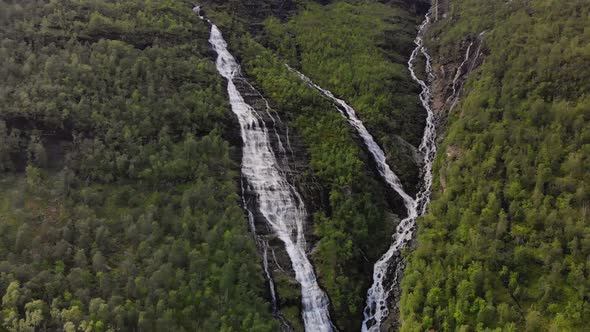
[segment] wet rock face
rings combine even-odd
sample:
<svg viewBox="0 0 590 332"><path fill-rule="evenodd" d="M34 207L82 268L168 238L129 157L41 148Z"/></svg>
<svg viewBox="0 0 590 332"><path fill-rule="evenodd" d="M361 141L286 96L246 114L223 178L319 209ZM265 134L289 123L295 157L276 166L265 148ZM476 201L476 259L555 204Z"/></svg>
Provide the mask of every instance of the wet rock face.
<svg viewBox="0 0 590 332"><path fill-rule="evenodd" d="M434 46L432 51L433 61L433 67L435 78L431 84L433 95L432 104L434 112L439 114L442 122L444 122L439 125L444 126L446 115L454 110L460 100L463 88L467 80L474 71L483 63L488 51L485 45L485 37L486 31L482 31L476 36L472 36L463 40L457 40L454 45L437 45L438 35L430 36L431 42ZM449 5L449 0L432 0L433 20L435 25L440 20L453 19L448 17Z"/></svg>
<svg viewBox="0 0 590 332"><path fill-rule="evenodd" d="M308 243L314 243L311 215L315 212L327 209L329 202L329 198L323 187L308 176L303 175L309 168L309 163L310 159L306 152L301 140L287 125L272 108L270 104L271 111L267 113L267 101L245 80L236 82L236 85L247 103L251 105L263 119L269 133L272 148L282 169L286 174L288 181L297 188L303 199L308 213L308 219L305 226L305 235Z"/></svg>
<svg viewBox="0 0 590 332"><path fill-rule="evenodd" d="M433 94L433 108L436 113L441 114L447 114L454 111L460 99L464 85L471 73L481 65L485 57L484 36L481 35L472 40L465 40L457 42L456 52L453 54L437 54L434 58L434 62L433 66L436 76L435 80L432 82Z"/></svg>
<svg viewBox="0 0 590 332"><path fill-rule="evenodd" d="M400 309L399 305L402 297L401 282L394 285L388 285L388 287L392 287L390 295L390 302L394 304L390 309L390 313L388 317L381 326L381 332L394 332L399 331L401 327L400 314ZM403 280L405 268L407 263L407 256L403 254L395 257L391 269L388 271L390 275L388 280ZM414 239L408 243L408 248L407 252L413 252L416 248L418 242Z"/></svg>
<svg viewBox="0 0 590 332"><path fill-rule="evenodd" d="M325 210L328 205L328 195L321 186L313 181L313 177L304 174L309 168L309 157L306 153L301 140L291 131L287 125L272 108L264 97L245 79L237 78L234 83L247 104L252 106L263 121L268 133L271 147L279 165L289 183L301 194L308 215L304 223L304 234L307 244L306 252L310 252L313 245L317 240L313 235L312 214L319 210ZM283 325L283 330L288 331L293 326L301 326L301 321L294 322L293 319L300 319L300 314L292 315L288 318L281 316L281 307L301 308L301 292L293 292L286 295L281 292L286 287L292 289L300 289L291 261L283 243L273 230L257 205L257 195L242 179L244 200L247 209L253 213L253 224L262 262L269 287L268 292L269 298L273 297L270 287L274 283L276 295L275 300L276 309L275 313Z"/></svg>

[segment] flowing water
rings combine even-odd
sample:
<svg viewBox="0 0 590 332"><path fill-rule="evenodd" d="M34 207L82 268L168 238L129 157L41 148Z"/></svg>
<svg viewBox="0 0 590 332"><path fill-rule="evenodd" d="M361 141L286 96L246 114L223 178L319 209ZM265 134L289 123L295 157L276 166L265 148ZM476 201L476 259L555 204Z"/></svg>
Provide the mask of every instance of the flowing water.
<svg viewBox="0 0 590 332"><path fill-rule="evenodd" d="M436 129L436 116L432 109L431 103L432 95L428 85L428 81L432 81L434 77L431 58L423 44L423 36L430 23L431 15L430 11L426 16L424 21L420 27L418 34L415 40L416 47L412 54L408 63L409 70L413 79L421 86L422 90L419 96L423 107L427 112L426 124L419 150L423 157L422 180L422 185L416 199L419 215L423 215L426 211L430 202L431 189L433 180L432 169L437 150L436 141L437 136ZM425 66L427 79L427 83L416 76L414 64L416 60L418 49L425 59Z"/></svg>
<svg viewBox="0 0 590 332"><path fill-rule="evenodd" d="M413 239L416 219L426 211L430 198L432 179L432 166L436 153L436 137L435 116L430 106L431 94L427 83L417 77L414 64L419 54L423 55L426 60L426 71L429 81L433 77L430 57L423 45L422 37L430 21L430 12L420 27L415 42L416 46L408 62L408 66L411 76L421 87L420 100L427 113L426 125L419 149L423 157L423 162L421 188L415 199L405 192L399 179L386 162L386 156L364 125L358 118L354 109L341 99L334 96L332 92L322 88L303 74L287 66L292 71L299 75L302 80L319 91L334 102L341 113L357 131L376 163L380 174L391 188L402 197L408 215L398 224L390 247L374 266L373 283L367 294L367 305L364 311L364 319L361 331L379 331L381 323L389 316L389 307L388 303L391 290L399 285L397 278L402 267L394 263L393 258L399 256L402 249L406 248L409 242ZM388 282L387 278L393 274L394 279Z"/></svg>
<svg viewBox="0 0 590 332"><path fill-rule="evenodd" d="M452 82L452 95L448 98L453 100L450 108L449 111L452 111L458 101L459 97L457 84L459 80L463 73L463 68L469 60L471 48L473 44L471 41L467 48L464 58L463 62L457 68L455 75Z"/></svg>
<svg viewBox="0 0 590 332"><path fill-rule="evenodd" d="M354 109L348 105L345 101L334 96L333 93L320 87L303 74L289 67L290 70L296 73L307 83L311 86L317 89L334 102L341 113L348 121L351 126L355 128L362 139L367 149L375 161L380 174L389 186L397 193L401 196L407 211L407 217L400 222L393 237L393 243L389 249L374 266L373 278L374 282L371 288L368 292L367 307L364 312L365 318L363 322L363 331L368 329L367 325L373 320L378 322L387 317L388 310L386 303L389 292L384 284L388 275L391 258L402 249L406 247L413 235L414 222L418 215L418 206L416 200L406 193L398 177L391 169L387 163L385 153L379 146L364 125L358 118Z"/></svg>
<svg viewBox="0 0 590 332"><path fill-rule="evenodd" d="M304 235L304 224L307 217L306 212L302 199L294 187L287 181L285 173L281 168L272 148L269 133L261 117L251 106L247 104L237 88L236 83L238 79L242 80L240 73L240 68L235 59L228 51L226 42L217 26L210 22L211 26L211 33L209 41L217 55L216 66L219 73L228 81L227 90L232 110L238 118L243 142L242 175L246 183L246 189L255 196L257 208L280 240L284 243L287 253L291 261L295 276L301 287L302 301L302 315L306 331L312 332L333 331L333 326L329 314L329 302L325 293L319 286L311 263L306 255L306 245ZM263 247L263 255L267 257L266 247ZM199 10L195 9L196 14L200 14Z"/></svg>
<svg viewBox="0 0 590 332"><path fill-rule="evenodd" d="M468 45L464 59L457 69L455 76L452 83L452 95L446 100L452 99L452 103L448 111L451 112L459 101L460 94L460 90L465 81L467 76L472 72L477 63L480 53L484 35L485 35L486 31L484 30L479 34L477 42L478 46L472 57L471 53L471 49L473 45L473 41ZM463 83L459 84L459 79L463 77L464 78ZM467 70L463 71L463 68L467 66Z"/></svg>
<svg viewBox="0 0 590 332"><path fill-rule="evenodd" d="M423 157L422 184L415 201L415 211L410 211L409 216L401 222L397 232L393 237L393 244L375 265L373 287L368 291L367 304L365 311L365 319L362 327L362 331L379 331L380 325L389 315L388 302L389 294L393 288L398 286L398 276L402 266L395 266L394 279L389 289L384 289L384 282L390 267L391 259L394 255L399 255L400 250L406 247L408 241L404 238L400 242L399 233L400 225L406 229L405 223L411 225L408 236L413 238L416 218L425 213L430 199L432 180L432 167L436 152L436 119L431 107L431 93L427 83L416 76L414 64L420 52L425 59L425 69L428 81L433 78L430 56L423 44L423 35L430 23L430 11L419 29L415 42L416 46L408 62L408 67L412 78L421 86L422 90L419 97L422 105L427 112L426 124L419 150Z"/></svg>
<svg viewBox="0 0 590 332"><path fill-rule="evenodd" d="M305 82L319 91L334 102L340 112L348 121L351 126L355 128L370 153L376 162L380 174L392 189L393 189L402 197L405 207L408 209L409 215L411 210L415 210L415 200L405 192L401 183L398 177L390 168L386 161L386 157L384 152L375 141L371 134L357 116L356 111L343 100L334 96L332 92L322 88L303 74L287 65L287 68L298 75Z"/></svg>

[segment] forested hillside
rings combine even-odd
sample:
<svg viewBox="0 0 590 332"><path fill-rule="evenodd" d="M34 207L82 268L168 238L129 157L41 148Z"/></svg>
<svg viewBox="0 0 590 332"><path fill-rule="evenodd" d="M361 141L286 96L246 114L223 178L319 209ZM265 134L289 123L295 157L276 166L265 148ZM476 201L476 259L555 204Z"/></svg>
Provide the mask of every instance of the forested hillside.
<svg viewBox="0 0 590 332"><path fill-rule="evenodd" d="M221 79L217 74L206 41L208 29L190 10L190 3L179 1L85 1L0 1L0 256L0 292L1 296L0 331L277 331L278 323L271 317L268 303L264 299L264 285L258 257L240 205L237 150L225 140L233 125Z"/></svg>
<svg viewBox="0 0 590 332"><path fill-rule="evenodd" d="M229 51L241 64L234 87L252 107L266 140L263 156L274 162L285 188L305 204L304 235L287 228L288 236L305 238L301 247L313 268L308 269L326 295L327 330L359 331L375 264L390 245L398 223L410 211L398 193L384 181L366 144L334 104L285 65L297 69L350 104L387 157L382 158L399 177L411 201L423 182L425 158L417 151L424 132L426 112L418 99L422 88L412 79L407 65L419 24L429 8L426 0L127 0L0 0L0 331L304 331L302 288L279 236L257 208L257 193L249 193L248 178L240 176L244 133L228 100L228 83L215 68L216 51L208 42L212 22L220 27ZM431 23L424 38L437 78L433 80L433 108L447 110L456 95L458 101L449 114L438 113L439 136L432 201L427 214L418 220L418 236L395 252L396 271L382 274L397 297L402 282L402 300L386 306L393 312L383 320L382 330L427 331L586 331L590 314L590 5L587 0L435 0ZM425 58L415 60L421 77Z"/></svg>
<svg viewBox="0 0 590 332"><path fill-rule="evenodd" d="M2 3L3 67L1 127L2 146L2 294L6 294L2 314L5 329L18 330L28 328L106 330L110 329L261 330L278 329L264 297L262 274L243 210L239 209L238 175L239 153L226 140L239 145L237 128L227 105L222 79L215 73L208 45L208 26L191 11L191 4L180 1L135 2L67 1L56 3ZM262 1L256 4L217 1L209 3L206 12L227 29L232 47L242 60L245 70L291 128L291 136L300 138L310 159L307 171L298 175L298 182L319 184L326 201L310 203L321 207L313 211L313 259L322 285L330 297L336 324L343 330L356 330L360 323L373 263L387 247L395 221L395 198L388 198L364 151L356 144L352 129L331 104L286 69L285 62L297 66L308 62L310 72L330 54L346 57L348 64L333 76L318 72L318 79L332 82L339 93L357 97L372 126L381 127L380 139L387 140L386 129L394 125L403 148L399 149L389 140L392 156L412 155L419 135L406 126L378 114L379 105L396 103L387 109L401 119L403 106L412 107L410 123L420 128L422 115L402 63L409 50L416 20L408 11L379 4L336 4L325 7L305 2L280 4ZM296 329L300 329L299 294L293 283L277 274L276 284L282 313ZM281 29L296 35L305 52L292 58L282 47ZM368 85L375 74L403 82L403 93L395 94L376 83ZM327 30L318 36L335 47L317 50L304 27ZM358 24L345 39L333 33L349 19ZM318 18L327 13L335 19L344 14L344 19L326 27ZM416 170L413 159L408 165L406 180L415 186ZM342 46L369 44L370 48L357 47L354 57L344 55ZM399 32L404 48L390 48L390 39ZM353 73L359 80L350 91L344 83ZM372 67L371 56L379 60L380 68ZM371 101L371 91L381 94L379 100ZM363 37L365 29L375 28L374 33Z"/></svg>
<svg viewBox="0 0 590 332"><path fill-rule="evenodd" d="M433 54L441 58L463 55L462 40L475 40L483 32L483 65L471 75L461 101L451 115L435 169L440 180L428 215L420 221L417 251L410 256L403 285L402 320L404 331L445 330L476 331L584 331L588 330L590 287L590 228L589 222L590 190L590 7L585 0L562 1L548 0L511 1L453 0L446 17L432 26L429 45Z"/></svg>
<svg viewBox="0 0 590 332"><path fill-rule="evenodd" d="M372 2L366 3L336 2L324 6L309 4L296 16L284 25L279 20L271 18L266 21L262 42L280 55L289 64L300 69L319 84L345 99L358 111L364 123L388 154L389 163L411 192L415 191L419 177L417 163L416 148L420 143L426 114L418 102L419 87L412 81L407 68L407 62L412 49L417 26L423 18L403 6L395 6Z"/></svg>
<svg viewBox="0 0 590 332"><path fill-rule="evenodd" d="M259 261L238 196L239 133L227 104L222 80L215 71L207 42L208 28L184 1L129 2L68 1L56 3L2 3L2 73L7 78L2 84L2 183L2 261L3 326L10 330L35 329L140 330L276 330L279 324L270 317ZM383 185L379 183L365 152L356 144L352 129L331 104L286 69L285 63L299 66L305 58L311 69L331 53L344 57L342 46L369 43L368 52L359 46L352 61L335 76L317 73L319 79L339 82L354 72L359 81L351 91L343 83L333 85L344 95L357 95L374 127L405 129L395 140L402 142L402 153L411 155L418 136L408 127L378 114L378 105L369 101L371 90L381 94L381 106L395 101L397 107L387 108L401 119L402 106L412 107L412 124L420 128L422 115L402 64L409 49L416 20L408 11L378 4L336 4L325 7L302 2L288 4L260 1L259 5L219 1L209 3L206 12L228 29L231 45L243 62L245 72L263 92L291 130L291 136L300 138L310 159L307 171L298 175L297 183L320 185L326 201L308 204L321 207L313 211L313 259L322 285L330 297L336 324L343 330L356 330L360 323L373 263L386 248L396 219ZM280 29L293 30L310 27L310 19L327 32L317 35L335 46L321 56L313 54L317 41L301 39L305 53L292 57L283 51ZM300 329L299 295L294 282L277 275L276 284L282 313L296 329ZM374 74L382 74L385 81L394 76L405 86L403 93L393 94L376 83L365 89ZM349 38L339 39L333 32L348 19L359 23ZM344 13L344 20L327 27L318 17L327 13L335 19ZM404 48L390 48L388 38L400 31ZM381 69L372 68L371 57L379 58ZM363 30L375 27L374 33L363 38ZM300 39L311 34L302 30L295 33ZM408 183L416 184L415 175L407 174ZM407 172L417 171L411 161Z"/></svg>

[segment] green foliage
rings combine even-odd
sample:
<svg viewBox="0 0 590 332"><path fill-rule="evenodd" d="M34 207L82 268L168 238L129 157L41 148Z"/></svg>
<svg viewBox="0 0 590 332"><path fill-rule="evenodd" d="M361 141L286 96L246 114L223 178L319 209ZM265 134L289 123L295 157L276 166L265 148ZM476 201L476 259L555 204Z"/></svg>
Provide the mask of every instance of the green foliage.
<svg viewBox="0 0 590 332"><path fill-rule="evenodd" d="M264 285L256 252L238 197L236 152L223 137L231 117L223 87L224 83L216 72L206 44L208 29L190 10L190 3L181 1L93 1L48 1L0 2L0 100L0 295L2 299L0 330L17 331L63 330L70 331L275 331L279 328L263 298Z"/></svg>
<svg viewBox="0 0 590 332"><path fill-rule="evenodd" d="M452 53L461 38L477 36L485 28L485 62L468 83L457 114L452 114L447 134L441 148L442 152L436 163L436 172L445 178L446 187L439 185L428 215L419 221L418 249L411 255L403 284L402 313L403 331L421 331L431 328L438 330L579 331L586 328L590 312L587 305L590 290L588 258L590 251L588 212L590 200L590 113L589 84L590 38L587 23L590 12L585 1L560 2L551 0L499 1L466 0L453 2L449 18L436 25L433 32L438 38L431 42L436 53L444 56Z"/></svg>
<svg viewBox="0 0 590 332"><path fill-rule="evenodd" d="M276 18L267 19L261 40L292 65L296 66L322 86L349 102L357 111L367 127L387 153L389 162L409 190L415 190L418 169L414 160L414 147L420 144L425 114L417 98L419 89L409 75L407 60L413 47L416 17L400 6L383 4L375 2L348 2L338 1L325 6L310 3L287 23L282 25Z"/></svg>

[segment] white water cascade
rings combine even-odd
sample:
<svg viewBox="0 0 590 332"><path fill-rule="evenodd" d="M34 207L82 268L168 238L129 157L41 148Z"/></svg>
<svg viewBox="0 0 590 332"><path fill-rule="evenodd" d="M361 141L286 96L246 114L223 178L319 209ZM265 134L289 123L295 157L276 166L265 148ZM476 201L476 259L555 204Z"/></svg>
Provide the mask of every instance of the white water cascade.
<svg viewBox="0 0 590 332"><path fill-rule="evenodd" d="M375 265L373 286L368 290L367 305L364 313L365 317L361 331L378 332L383 321L389 316L388 302L389 294L394 287L398 286L398 271L403 267L395 266L396 270L394 274L395 278L388 289L384 289L384 282L390 267L391 259L394 255L399 255L400 251L407 246L408 241L406 237L400 238L400 226L410 230L407 236L412 239L415 228L415 222L417 217L425 213L430 200L431 188L433 179L432 174L433 161L436 156L436 117L431 108L431 93L427 83L416 76L414 64L420 52L426 60L425 69L428 81L433 78L431 60L423 43L423 36L430 22L430 11L419 28L417 36L414 42L416 46L408 62L408 67L412 78L421 86L422 90L419 96L422 105L427 112L426 124L419 150L423 156L422 183L415 201L415 211L409 211L408 217L401 222L396 233L393 237L393 244Z"/></svg>
<svg viewBox="0 0 590 332"><path fill-rule="evenodd" d="M235 85L236 79L240 78L240 68L235 59L227 49L227 44L217 26L208 20L211 25L211 33L209 41L217 55L216 66L218 71L228 82L227 89L232 110L238 118L240 125L243 144L242 175L246 181L248 190L254 194L256 201L256 205L277 236L284 243L294 271L296 279L301 284L302 302L302 314L306 332L313 332L333 331L333 326L330 320L329 311L329 301L325 293L319 286L312 266L305 252L304 224L307 214L302 199L296 190L287 180L285 174L281 169L272 148L268 132L262 119L252 107L247 104ZM200 10L194 10L198 15Z"/></svg>
<svg viewBox="0 0 590 332"><path fill-rule="evenodd" d="M390 168L386 161L386 157L384 152L375 141L360 119L356 116L356 111L343 100L335 97L331 91L322 88L305 75L287 65L288 69L300 76L302 80L319 91L334 102L340 112L348 121L350 125L356 129L359 135L376 162L380 174L392 189L396 191L402 198L409 214L415 210L415 200L405 192L401 183L398 177Z"/></svg>
<svg viewBox="0 0 590 332"><path fill-rule="evenodd" d="M387 302L391 291L397 284L398 270L394 274L395 278L389 287L385 285L394 256L399 256L402 249L406 248L409 242L413 239L416 219L425 212L430 199L432 180L432 164L436 154L436 137L435 116L430 107L431 94L428 85L417 77L414 70L414 62L420 52L426 59L426 71L430 80L433 76L430 57L423 45L422 35L430 22L430 12L420 27L415 42L416 46L408 62L408 66L412 77L421 87L420 100L427 113L426 125L419 150L423 156L422 183L420 190L415 199L405 192L399 179L386 162L385 154L375 141L364 125L358 118L354 109L341 99L334 96L332 92L322 88L303 74L287 65L289 69L299 75L302 80L319 91L334 102L341 113L357 131L376 163L380 174L391 188L402 197L408 215L398 224L390 247L374 266L373 279L373 285L368 291L362 331L379 331L380 326L389 314ZM397 269L402 267L393 266Z"/></svg>
<svg viewBox="0 0 590 332"><path fill-rule="evenodd" d="M468 45L464 59L457 69L452 84L452 95L446 100L452 99L452 102L448 112L452 112L459 100L460 95L460 90L463 84L458 85L459 79L468 75L472 72L477 63L480 53L484 35L485 35L486 31L484 29L479 35L477 41L478 46L476 51L474 52L473 59L471 57L471 49L474 43L472 40ZM467 70L463 73L463 68L467 65ZM468 66L468 61L470 63Z"/></svg>
<svg viewBox="0 0 590 332"><path fill-rule="evenodd" d="M345 101L334 96L333 93L320 87L303 74L288 66L287 67L292 71L299 75L303 81L315 88L334 102L341 113L348 121L351 126L355 128L362 139L366 147L375 160L379 173L391 188L401 196L407 211L407 217L400 222L393 237L393 243L389 249L374 266L373 278L374 282L368 292L367 305L364 314L365 318L362 329L364 331L369 331L367 324L372 319L376 320L380 323L387 315L387 307L385 303L387 299L389 291L384 288L384 283L392 256L397 253L406 246L413 236L414 222L418 215L417 202L410 195L406 193L399 179L386 162L386 157L384 152L379 146L364 125L358 118L354 109L348 105Z"/></svg>
<svg viewBox="0 0 590 332"><path fill-rule="evenodd" d="M421 187L416 199L419 212L419 216L426 213L430 201L433 178L432 169L437 152L436 140L437 136L436 127L436 116L431 105L432 95L428 83L435 78L433 73L431 57L423 43L423 36L430 23L431 17L431 12L427 13L424 21L420 27L415 42L416 46L408 62L408 67L413 79L421 86L422 90L419 96L423 107L427 112L426 124L419 150L423 156L422 179ZM427 82L417 77L414 65L417 55L419 49L425 59L425 66L427 78Z"/></svg>
<svg viewBox="0 0 590 332"><path fill-rule="evenodd" d="M460 65L458 66L454 77L452 83L452 95L447 99L452 99L452 103L450 107L449 112L452 111L458 101L459 97L457 89L457 84L460 77L462 76L463 72L462 73L463 68L469 60L471 48L474 42L470 42L468 46L465 54L464 59Z"/></svg>

